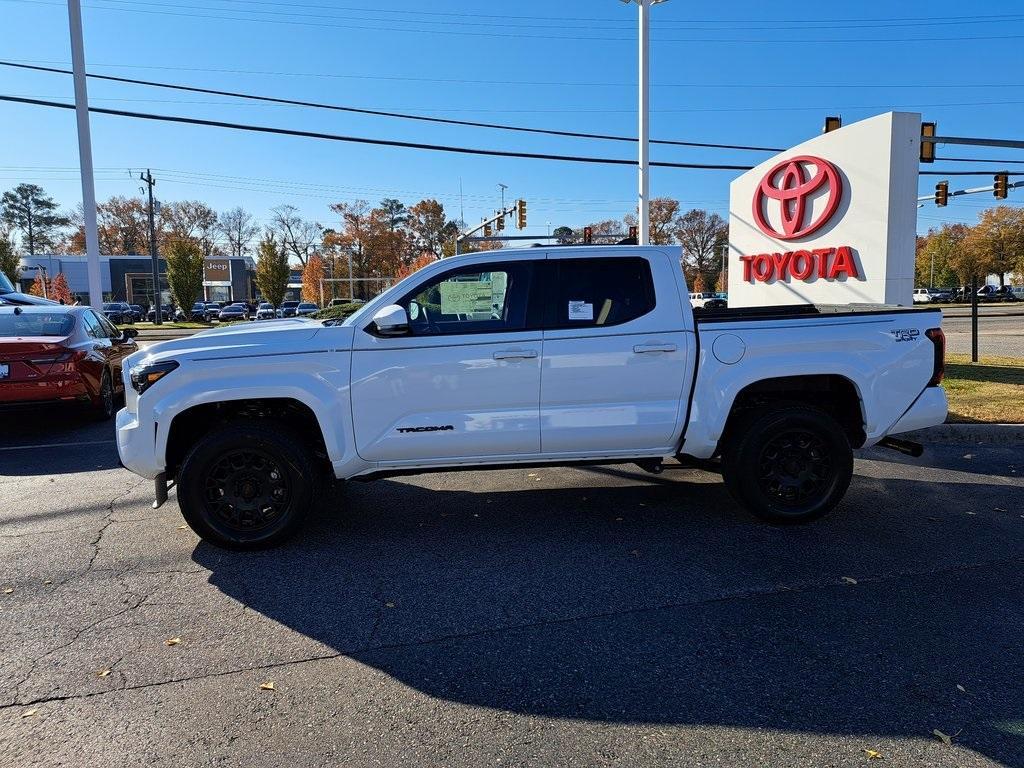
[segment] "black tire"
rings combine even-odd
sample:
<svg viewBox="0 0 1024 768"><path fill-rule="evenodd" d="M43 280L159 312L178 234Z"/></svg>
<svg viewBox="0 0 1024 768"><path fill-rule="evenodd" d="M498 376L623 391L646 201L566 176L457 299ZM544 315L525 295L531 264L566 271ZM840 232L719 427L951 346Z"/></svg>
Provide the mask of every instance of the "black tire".
<svg viewBox="0 0 1024 768"><path fill-rule="evenodd" d="M841 426L828 414L816 408L800 405L781 405L770 410L757 412L743 419L731 432L730 441L723 453L723 476L729 492L743 507L762 520L778 524L806 523L819 518L831 511L845 495L852 477L853 455L849 441Z"/></svg>
<svg viewBox="0 0 1024 768"><path fill-rule="evenodd" d="M177 497L184 519L196 534L209 543L226 549L245 550L263 549L279 544L297 532L305 520L320 474L308 446L287 424L261 419L248 419L217 427L202 437L186 456L178 475Z"/></svg>
<svg viewBox="0 0 1024 768"><path fill-rule="evenodd" d="M113 417L116 411L115 392L111 375L109 369L105 369L102 374L98 396L98 402L93 405L93 414L97 421L108 421Z"/></svg>

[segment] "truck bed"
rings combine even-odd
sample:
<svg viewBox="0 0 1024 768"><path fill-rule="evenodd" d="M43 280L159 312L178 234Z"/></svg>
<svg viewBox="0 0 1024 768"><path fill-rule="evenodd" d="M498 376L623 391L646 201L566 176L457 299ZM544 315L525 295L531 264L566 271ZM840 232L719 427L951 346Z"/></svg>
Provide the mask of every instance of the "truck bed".
<svg viewBox="0 0 1024 768"><path fill-rule="evenodd" d="M936 312L941 311L934 307L907 307L895 305L860 304L808 304L804 305L782 305L730 308L694 309L695 320L698 324L739 321L761 321L795 319L805 319L817 316L828 317L844 317L876 314Z"/></svg>

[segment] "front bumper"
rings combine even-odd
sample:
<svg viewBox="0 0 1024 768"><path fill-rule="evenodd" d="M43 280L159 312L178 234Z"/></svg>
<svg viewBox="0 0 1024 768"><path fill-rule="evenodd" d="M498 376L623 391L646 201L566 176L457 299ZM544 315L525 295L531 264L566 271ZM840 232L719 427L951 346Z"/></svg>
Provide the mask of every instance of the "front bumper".
<svg viewBox="0 0 1024 768"><path fill-rule="evenodd" d="M889 429L887 434L897 434L925 428L944 423L948 412L948 404L945 390L940 386L931 386L926 388L904 415Z"/></svg>
<svg viewBox="0 0 1024 768"><path fill-rule="evenodd" d="M155 429L151 432L143 428L136 415L122 408L116 415L116 436L118 450L121 462L129 471L148 479L155 479L164 472L162 457L156 456L156 434Z"/></svg>

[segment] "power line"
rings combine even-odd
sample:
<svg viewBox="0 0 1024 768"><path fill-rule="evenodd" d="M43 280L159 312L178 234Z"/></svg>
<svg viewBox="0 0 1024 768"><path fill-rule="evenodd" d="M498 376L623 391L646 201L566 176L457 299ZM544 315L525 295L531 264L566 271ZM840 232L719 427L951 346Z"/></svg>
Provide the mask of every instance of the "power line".
<svg viewBox="0 0 1024 768"><path fill-rule="evenodd" d="M119 110L96 107L90 107L89 112L163 122L179 123L271 134L295 136L369 145L387 146L464 154L527 159L537 159L584 163L635 166L637 161L632 160L584 156L469 148L465 147L369 138L220 121ZM653 166L676 168L716 170L748 170L753 166L716 164L684 163L657 161L649 163ZM70 104L0 94L0 101L74 110L74 105Z"/></svg>
<svg viewBox="0 0 1024 768"><path fill-rule="evenodd" d="M409 114L326 103L256 95L242 92L214 89L107 75L87 73L87 78L182 91L209 94L272 103L403 119L433 123L493 129L517 132L636 143L636 138L615 135L545 129ZM664 145L774 152L781 151L781 148L651 139L651 143ZM0 65L20 69L72 75L72 70L0 60Z"/></svg>
<svg viewBox="0 0 1024 768"><path fill-rule="evenodd" d="M519 39L543 39L563 42L578 41L635 43L634 37L605 37L562 35L534 35L517 32L505 33L473 31L461 31L457 29L412 29L393 26L399 20L389 19L386 26L373 26L346 24L334 24L323 21L299 21L288 19L270 19L256 18L251 15L220 16L211 14L191 13L131 7L88 5L90 9L123 13L127 12L177 17L306 27L396 32L402 33ZM702 43L715 44L769 44L775 46L786 43L803 45L869 43L958 42L1022 39L1024 35L995 35L965 36L961 35L952 37L868 38L809 38L803 39L765 38L660 38L652 39L652 43L663 44L681 43L686 44ZM62 6L62 3L45 0L4 0L31 4ZM221 13L232 13L231 9L215 8L199 6L183 6L193 10L209 10Z"/></svg>

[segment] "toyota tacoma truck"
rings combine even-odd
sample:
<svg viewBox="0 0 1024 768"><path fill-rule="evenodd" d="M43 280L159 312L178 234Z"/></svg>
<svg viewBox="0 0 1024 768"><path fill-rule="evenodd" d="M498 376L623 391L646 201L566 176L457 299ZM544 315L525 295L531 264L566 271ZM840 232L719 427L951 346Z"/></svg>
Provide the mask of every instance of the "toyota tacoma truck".
<svg viewBox="0 0 1024 768"><path fill-rule="evenodd" d="M774 523L804 522L823 516L840 502L852 477L853 449L881 444L914 454L920 446L891 436L944 422L948 405L943 388L944 341L939 310L894 307L796 306L694 311L675 248L606 246L501 250L445 258L402 280L343 321L294 318L217 328L158 344L129 356L124 367L126 405L117 415L117 443L123 466L156 483L156 506L174 486L183 517L200 537L218 546L243 549L270 546L297 531L317 495L335 486L321 479L359 480L458 469L631 462L653 473L673 458L686 465L718 468L735 501L759 518Z"/></svg>

